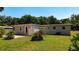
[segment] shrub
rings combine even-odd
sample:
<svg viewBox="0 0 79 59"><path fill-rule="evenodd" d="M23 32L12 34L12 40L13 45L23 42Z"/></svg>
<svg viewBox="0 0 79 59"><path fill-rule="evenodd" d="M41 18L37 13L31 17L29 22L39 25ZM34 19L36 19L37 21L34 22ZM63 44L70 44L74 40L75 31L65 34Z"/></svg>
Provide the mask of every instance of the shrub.
<svg viewBox="0 0 79 59"><path fill-rule="evenodd" d="M31 41L39 41L43 40L42 33L42 31L37 31L39 32L35 32L32 37Z"/></svg>
<svg viewBox="0 0 79 59"><path fill-rule="evenodd" d="M43 28L38 31L41 32L43 35L46 34L45 29L44 30Z"/></svg>
<svg viewBox="0 0 79 59"><path fill-rule="evenodd" d="M79 34L75 34L77 35L72 37L74 38L71 39L71 43L72 43L70 47L69 46L69 50L78 51L79 51Z"/></svg>
<svg viewBox="0 0 79 59"><path fill-rule="evenodd" d="M1 28L0 29L0 39L5 33L5 29Z"/></svg>
<svg viewBox="0 0 79 59"><path fill-rule="evenodd" d="M13 31L9 31L5 36L4 40L5 39L6 40L14 39L14 36L15 32Z"/></svg>

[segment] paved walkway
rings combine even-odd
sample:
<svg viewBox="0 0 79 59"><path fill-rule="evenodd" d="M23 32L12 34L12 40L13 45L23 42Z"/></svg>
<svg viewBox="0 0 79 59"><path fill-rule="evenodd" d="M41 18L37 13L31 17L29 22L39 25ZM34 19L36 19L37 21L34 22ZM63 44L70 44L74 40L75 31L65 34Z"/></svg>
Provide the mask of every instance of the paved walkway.
<svg viewBox="0 0 79 59"><path fill-rule="evenodd" d="M15 38L25 37L26 36L16 35L15 34Z"/></svg>

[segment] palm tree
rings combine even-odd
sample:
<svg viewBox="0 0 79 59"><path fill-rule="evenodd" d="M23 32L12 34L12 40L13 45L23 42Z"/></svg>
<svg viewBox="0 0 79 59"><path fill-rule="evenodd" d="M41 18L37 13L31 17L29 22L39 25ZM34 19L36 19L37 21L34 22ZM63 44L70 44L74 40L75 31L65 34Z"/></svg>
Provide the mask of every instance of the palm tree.
<svg viewBox="0 0 79 59"><path fill-rule="evenodd" d="M0 7L0 11L1 13L4 9L4 7Z"/></svg>

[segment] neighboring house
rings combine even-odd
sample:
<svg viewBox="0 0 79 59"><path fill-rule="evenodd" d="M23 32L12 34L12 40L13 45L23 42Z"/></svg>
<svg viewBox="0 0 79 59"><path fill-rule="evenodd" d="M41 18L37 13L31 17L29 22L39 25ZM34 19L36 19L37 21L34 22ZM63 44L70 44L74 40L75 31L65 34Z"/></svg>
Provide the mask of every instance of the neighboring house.
<svg viewBox="0 0 79 59"><path fill-rule="evenodd" d="M5 28L3 29L10 31L8 30L13 30L13 27L9 26L0 26L0 28Z"/></svg>
<svg viewBox="0 0 79 59"><path fill-rule="evenodd" d="M14 25L14 29L16 34L27 35L31 35L35 32L41 30L39 29L44 30L42 31L46 34L59 34L70 35L71 27L71 25L69 24L53 24L45 25L31 24L21 24L17 25Z"/></svg>

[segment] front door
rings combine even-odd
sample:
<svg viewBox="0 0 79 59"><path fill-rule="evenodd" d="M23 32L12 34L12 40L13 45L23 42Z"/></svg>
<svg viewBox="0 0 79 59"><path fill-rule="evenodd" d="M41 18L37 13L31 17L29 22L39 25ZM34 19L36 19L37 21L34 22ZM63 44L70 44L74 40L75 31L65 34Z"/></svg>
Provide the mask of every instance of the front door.
<svg viewBox="0 0 79 59"><path fill-rule="evenodd" d="M28 31L27 27L26 26L26 35Z"/></svg>

